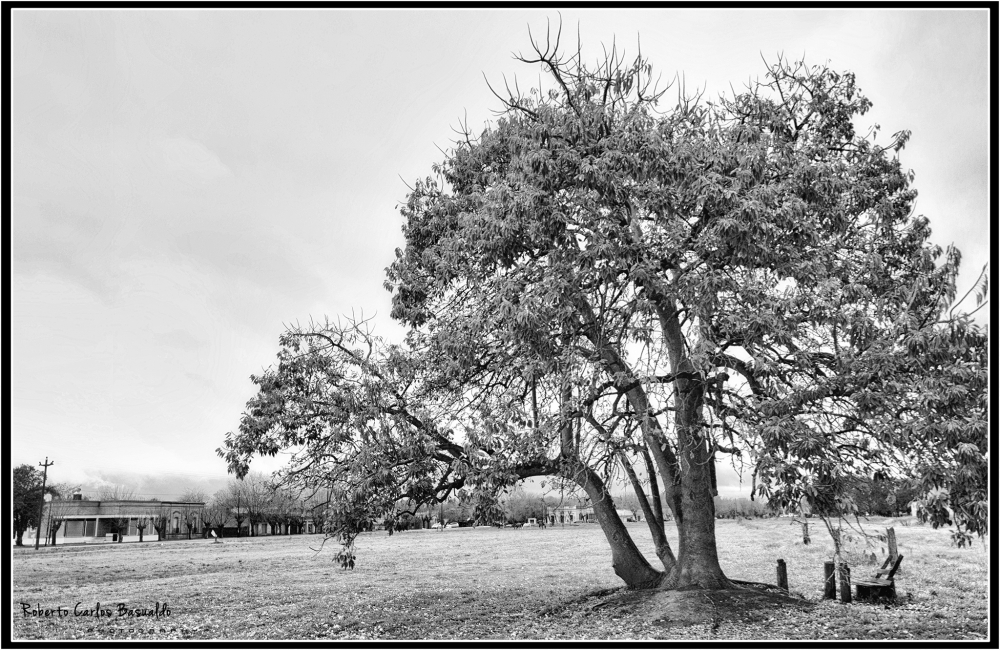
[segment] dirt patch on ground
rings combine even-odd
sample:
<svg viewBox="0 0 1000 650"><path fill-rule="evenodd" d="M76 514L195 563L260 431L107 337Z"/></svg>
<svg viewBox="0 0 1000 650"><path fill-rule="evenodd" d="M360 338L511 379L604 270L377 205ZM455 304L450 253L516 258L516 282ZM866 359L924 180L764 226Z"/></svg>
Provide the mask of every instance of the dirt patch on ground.
<svg viewBox="0 0 1000 650"><path fill-rule="evenodd" d="M714 628L723 622L737 622L752 623L766 620L774 615L777 609L808 610L815 606L813 602L790 596L778 590L760 586L744 585L736 589L711 591L702 589L674 590L606 590L590 594L566 605L578 606L591 611L600 610L604 613L632 615L660 627L708 625Z"/></svg>

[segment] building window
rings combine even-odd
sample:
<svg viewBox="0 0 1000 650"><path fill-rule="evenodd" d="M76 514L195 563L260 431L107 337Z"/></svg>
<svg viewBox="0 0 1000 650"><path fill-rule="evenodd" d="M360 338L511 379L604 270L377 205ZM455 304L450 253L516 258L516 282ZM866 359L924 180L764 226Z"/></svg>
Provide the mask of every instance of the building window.
<svg viewBox="0 0 1000 650"><path fill-rule="evenodd" d="M174 516L174 521L173 532L176 534L180 532L180 518L179 514L175 513Z"/></svg>
<svg viewBox="0 0 1000 650"><path fill-rule="evenodd" d="M64 525L65 527L64 537L91 537L96 536L97 528L97 518L92 519L83 519L67 520Z"/></svg>
<svg viewBox="0 0 1000 650"><path fill-rule="evenodd" d="M64 525L65 529L64 534L65 537L82 537L84 534L84 528L85 522L82 520L67 520Z"/></svg>
<svg viewBox="0 0 1000 650"><path fill-rule="evenodd" d="M100 520L99 525L97 528L97 536L105 536L110 535L117 531L113 528L115 528L115 524L114 520L105 518Z"/></svg>

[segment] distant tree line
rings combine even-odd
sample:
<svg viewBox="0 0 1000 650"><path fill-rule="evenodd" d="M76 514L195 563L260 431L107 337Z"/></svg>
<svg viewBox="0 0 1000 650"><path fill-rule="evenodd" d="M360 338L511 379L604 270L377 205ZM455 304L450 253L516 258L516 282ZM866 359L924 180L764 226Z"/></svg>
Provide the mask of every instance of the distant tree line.
<svg viewBox="0 0 1000 650"><path fill-rule="evenodd" d="M311 494L305 494L282 485L258 473L252 473L240 480L234 479L208 499L202 513L207 529L214 529L219 536L224 536L227 527L239 537L245 529L251 536L257 535L262 528L270 535L302 532L307 520L311 520L318 531L322 531L327 517L327 507L330 497L321 490Z"/></svg>
<svg viewBox="0 0 1000 650"><path fill-rule="evenodd" d="M777 514L775 510L759 500L752 501L747 498L727 498L718 496L714 498L716 517L722 519L755 518L773 517Z"/></svg>

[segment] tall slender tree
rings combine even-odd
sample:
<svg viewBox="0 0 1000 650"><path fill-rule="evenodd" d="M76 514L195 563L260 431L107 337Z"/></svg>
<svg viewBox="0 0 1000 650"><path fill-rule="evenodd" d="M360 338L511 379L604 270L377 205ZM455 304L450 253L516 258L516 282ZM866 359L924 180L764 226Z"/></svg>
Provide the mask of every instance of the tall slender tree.
<svg viewBox="0 0 1000 650"><path fill-rule="evenodd" d="M150 524L156 532L158 541L163 541L169 533L170 521L170 512L166 505L151 505L147 510Z"/></svg>
<svg viewBox="0 0 1000 650"><path fill-rule="evenodd" d="M146 528L150 526L151 516L147 509L141 509L137 512L136 521L136 529L138 533L140 543L144 541L144 532Z"/></svg>
<svg viewBox="0 0 1000 650"><path fill-rule="evenodd" d="M206 529L212 529L216 530L219 537L224 536L224 528L226 523L230 516L230 510L224 490L219 490L208 502L202 512L203 521Z"/></svg>

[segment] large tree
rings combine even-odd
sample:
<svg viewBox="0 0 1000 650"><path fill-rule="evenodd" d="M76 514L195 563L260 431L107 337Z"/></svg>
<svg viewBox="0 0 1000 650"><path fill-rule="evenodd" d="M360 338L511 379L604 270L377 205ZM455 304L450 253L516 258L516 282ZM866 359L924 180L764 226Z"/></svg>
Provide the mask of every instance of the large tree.
<svg viewBox="0 0 1000 650"><path fill-rule="evenodd" d="M42 473L30 465L24 463L14 468L12 480L13 512L13 527L15 535L15 543L18 547L23 545L23 535L24 531L37 525L40 509L43 502L42 483Z"/></svg>
<svg viewBox="0 0 1000 650"><path fill-rule="evenodd" d="M346 533L373 516L397 512L400 499L417 505L459 493L489 512L498 494L527 476L549 475L578 485L588 496L611 548L615 572L631 587L733 587L719 565L714 526L715 462L720 452L748 459L757 490L780 502L805 497L843 504L842 475L923 467L936 448L960 456L985 451L985 334L963 315L940 318L955 295L958 254L931 246L927 220L912 214L914 194L897 155L909 135L899 132L887 148L855 133L854 121L870 107L851 75L779 61L747 91L712 103L682 96L674 108L661 112L650 66L640 57L626 66L614 50L593 69L559 51L558 39L524 60L550 72L551 88L500 96L505 106L497 123L459 142L431 177L416 184L402 210L406 243L387 273L395 317L411 327L406 346L386 346L357 323L312 325L287 331L277 365L253 380L261 389L220 452L238 474L246 473L250 455L296 448L288 479L333 483L335 528ZM607 481L619 470L634 487L664 570L656 569L643 557L615 512ZM969 530L986 530L977 502L982 477L974 471L955 489ZM678 548L670 548L663 530L666 505L678 525ZM946 386L949 412L942 414L928 395L932 386ZM924 469L931 491L953 475ZM970 376L976 381L961 395L951 387ZM926 414L948 421L928 426Z"/></svg>

